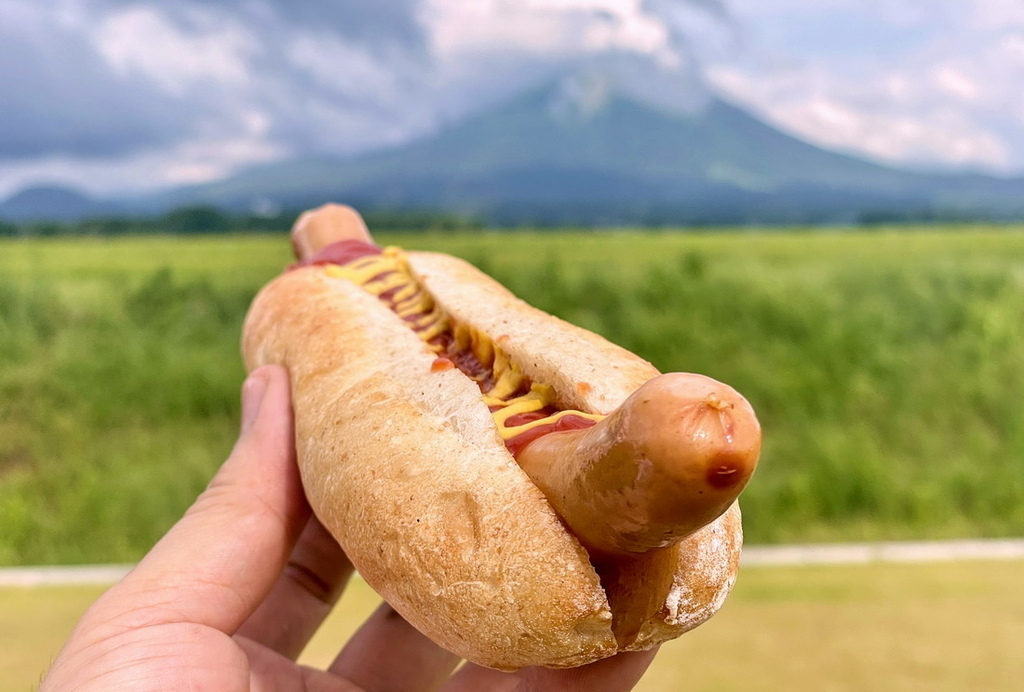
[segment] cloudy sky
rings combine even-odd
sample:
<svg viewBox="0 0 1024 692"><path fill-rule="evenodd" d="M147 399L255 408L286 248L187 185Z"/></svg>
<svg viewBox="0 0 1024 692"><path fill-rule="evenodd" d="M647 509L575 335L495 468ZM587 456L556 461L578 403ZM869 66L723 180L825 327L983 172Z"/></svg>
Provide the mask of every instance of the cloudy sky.
<svg viewBox="0 0 1024 692"><path fill-rule="evenodd" d="M354 0L175 0L0 0L0 198L32 183L66 183L100 195L215 179L243 166L293 156L355 153L408 140L502 99L524 87L583 65L626 58L648 64L662 76L654 90L686 104L690 91L718 93L781 128L819 144L900 165L1024 174L1024 3L1019 0Z"/></svg>

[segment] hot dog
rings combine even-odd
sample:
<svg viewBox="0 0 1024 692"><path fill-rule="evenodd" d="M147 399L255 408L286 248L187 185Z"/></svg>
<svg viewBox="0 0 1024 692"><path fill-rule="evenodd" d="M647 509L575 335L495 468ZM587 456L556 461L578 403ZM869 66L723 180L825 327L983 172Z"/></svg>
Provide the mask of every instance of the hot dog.
<svg viewBox="0 0 1024 692"><path fill-rule="evenodd" d="M299 263L259 292L246 319L242 349L249 369L268 363L284 363L292 374L299 465L312 507L366 579L407 620L443 646L476 663L505 670L531 665L573 667L626 650L646 649L702 623L717 610L734 583L742 537L737 498L756 466L761 432L750 405L733 389L697 374L661 374L649 363L593 334L530 307L466 263L448 256L376 248L357 212L332 204L299 217L291 236Z"/></svg>

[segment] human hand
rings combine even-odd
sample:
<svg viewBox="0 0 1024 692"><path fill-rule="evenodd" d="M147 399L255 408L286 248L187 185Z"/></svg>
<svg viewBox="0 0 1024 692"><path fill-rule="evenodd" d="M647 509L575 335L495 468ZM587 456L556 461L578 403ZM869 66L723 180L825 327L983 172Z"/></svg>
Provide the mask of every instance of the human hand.
<svg viewBox="0 0 1024 692"><path fill-rule="evenodd" d="M39 692L110 690L271 691L366 692L437 690L448 692L491 690L579 690L612 692L631 689L650 663L654 651L621 655L579 668L560 671L534 668L507 674L468 664L453 673L460 660L426 638L383 603L323 672L294 662L340 595L354 570L342 551L312 515L303 495L294 455L292 412L287 372L281 367L269 366L255 370L242 387L242 433L232 453L203 494L130 574L100 598L80 621L43 682Z"/></svg>

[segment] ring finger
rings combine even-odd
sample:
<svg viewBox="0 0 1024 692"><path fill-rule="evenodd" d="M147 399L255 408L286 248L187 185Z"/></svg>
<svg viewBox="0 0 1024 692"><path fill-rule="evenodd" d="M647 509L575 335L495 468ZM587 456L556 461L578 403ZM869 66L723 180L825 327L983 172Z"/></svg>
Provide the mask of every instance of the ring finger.
<svg viewBox="0 0 1024 692"><path fill-rule="evenodd" d="M372 615L344 648L329 668L331 672L353 682L368 692L406 692L434 690L447 678L462 659L437 645L407 622L385 601Z"/></svg>

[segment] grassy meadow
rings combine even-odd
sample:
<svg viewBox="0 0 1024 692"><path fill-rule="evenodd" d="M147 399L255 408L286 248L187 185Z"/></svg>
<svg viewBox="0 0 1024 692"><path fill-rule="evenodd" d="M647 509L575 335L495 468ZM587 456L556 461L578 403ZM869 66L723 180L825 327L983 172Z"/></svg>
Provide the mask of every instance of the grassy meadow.
<svg viewBox="0 0 1024 692"><path fill-rule="evenodd" d="M762 465L743 498L749 542L1021 535L1024 531L1024 424L1018 402L1024 400L1024 228L933 228L866 231L674 233L607 232L386 236L381 241L460 254L492 273L529 301L620 342L666 370L696 370L730 383L749 397L766 432ZM237 425L237 391L243 375L236 346L242 318L254 291L290 261L284 235L0 240L0 564L134 561L180 514L231 448Z"/></svg>
<svg viewBox="0 0 1024 692"><path fill-rule="evenodd" d="M715 618L690 633L665 645L636 689L640 692L686 689L720 692L774 692L779 690L919 692L1017 691L1024 672L1024 608L1018 594L1024 575L1024 561L996 563L976 562L918 565L877 565L744 569L733 593ZM36 684L79 617L103 590L99 587L42 587L34 588L0 588L0 692L21 692ZM299 660L324 669L379 601L365 583L356 579Z"/></svg>

